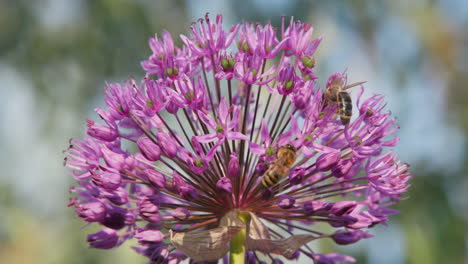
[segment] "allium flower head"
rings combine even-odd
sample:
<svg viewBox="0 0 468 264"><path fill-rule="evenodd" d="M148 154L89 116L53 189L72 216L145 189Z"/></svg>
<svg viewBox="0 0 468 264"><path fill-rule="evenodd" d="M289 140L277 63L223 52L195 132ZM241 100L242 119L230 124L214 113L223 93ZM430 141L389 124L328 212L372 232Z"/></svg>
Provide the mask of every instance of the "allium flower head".
<svg viewBox="0 0 468 264"><path fill-rule="evenodd" d="M187 258L197 261L216 261L241 248L247 263L278 263L304 255L316 263L354 262L354 258L330 252L316 252L309 247L318 240L329 239L340 245L347 245L372 236L366 230L387 221L388 216L397 212L388 207L404 198L410 176L407 164L401 162L388 148L397 145L398 139L392 134L398 129L380 94L365 99L363 82L349 83L347 73L336 72L323 82L313 73L318 64L314 55L322 38L313 38L313 26L296 21L283 22L280 31L270 25L243 23L224 31L220 14L213 21L207 16L191 26L191 35L181 37L184 46L176 47L169 31L149 40L152 53L142 64L147 76L141 81L131 80L118 84L108 84L105 93L106 109L96 109L100 121L88 120L87 136L82 140L72 140L67 152L66 163L79 186L70 188L74 195L69 204L84 221L101 225L103 230L88 236L89 247L107 249L119 246L129 239L139 241L135 251L148 257L150 263L178 263ZM348 124L339 119L342 115L352 118Z"/></svg>

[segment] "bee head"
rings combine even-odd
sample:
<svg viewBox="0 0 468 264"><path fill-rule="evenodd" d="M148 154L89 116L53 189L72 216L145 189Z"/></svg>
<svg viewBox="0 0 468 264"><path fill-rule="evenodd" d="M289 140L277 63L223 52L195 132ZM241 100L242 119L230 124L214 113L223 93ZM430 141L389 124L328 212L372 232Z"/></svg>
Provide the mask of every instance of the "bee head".
<svg viewBox="0 0 468 264"><path fill-rule="evenodd" d="M292 151L296 152L296 147L295 149L294 145L290 144L288 144L284 146L286 147L286 148Z"/></svg>

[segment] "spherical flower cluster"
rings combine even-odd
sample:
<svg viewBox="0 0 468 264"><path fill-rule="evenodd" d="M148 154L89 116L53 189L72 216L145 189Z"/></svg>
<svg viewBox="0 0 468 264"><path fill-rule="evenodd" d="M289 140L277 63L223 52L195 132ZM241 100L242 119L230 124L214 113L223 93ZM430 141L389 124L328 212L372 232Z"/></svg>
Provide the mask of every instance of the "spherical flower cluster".
<svg viewBox="0 0 468 264"><path fill-rule="evenodd" d="M82 140L72 140L67 152L66 163L79 186L71 187L73 195L69 204L84 221L101 225L103 230L87 236L92 248L109 249L119 246L127 240L136 239L140 245L134 249L149 258L150 263L177 263L188 258L197 262L222 260L236 245L233 241L241 238L240 247L245 251L243 257L247 263L281 263L285 259L296 259L302 255L318 263L353 262L354 258L336 253L317 253L309 246L321 239L330 239L340 245L350 244L372 236L364 230L386 221L389 215L397 213L390 206L401 200L408 187L408 165L399 161L396 155L386 149L397 144L395 121L385 109L384 98L380 95L363 98L363 82L348 85L346 73L333 73L322 89L315 73L316 62L314 55L322 38L312 39L313 26L296 21L283 22L280 31L270 25L245 23L233 26L228 32L223 29L220 14L214 22L207 16L192 25L190 36L181 35L182 47L175 46L171 34L166 32L149 40L152 55L141 64L147 75L142 81L130 80L120 84L108 84L105 93L106 109L95 109L101 121L88 120L87 136Z"/></svg>

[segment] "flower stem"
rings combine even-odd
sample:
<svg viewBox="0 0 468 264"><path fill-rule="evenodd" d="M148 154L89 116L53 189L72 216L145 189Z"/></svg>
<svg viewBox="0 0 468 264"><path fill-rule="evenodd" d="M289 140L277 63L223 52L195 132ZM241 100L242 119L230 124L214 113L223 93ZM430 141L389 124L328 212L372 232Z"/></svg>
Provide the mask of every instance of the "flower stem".
<svg viewBox="0 0 468 264"><path fill-rule="evenodd" d="M230 251L229 255L230 259L229 263L232 264L245 264L246 244L245 246L247 231L246 233L246 228L243 228L231 239L230 244ZM238 215L239 219L247 225L250 219L250 217L249 213L245 212L238 212Z"/></svg>

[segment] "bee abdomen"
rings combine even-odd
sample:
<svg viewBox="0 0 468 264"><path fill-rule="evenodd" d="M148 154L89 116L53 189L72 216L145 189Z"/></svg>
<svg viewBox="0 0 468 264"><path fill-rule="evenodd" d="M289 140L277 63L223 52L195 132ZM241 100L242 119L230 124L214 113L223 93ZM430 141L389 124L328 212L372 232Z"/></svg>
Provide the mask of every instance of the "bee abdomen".
<svg viewBox="0 0 468 264"><path fill-rule="evenodd" d="M269 188L278 183L281 177L282 176L278 170L274 167L266 171L261 181L262 186L266 188Z"/></svg>
<svg viewBox="0 0 468 264"><path fill-rule="evenodd" d="M343 91L339 93L339 99L340 115L340 119L343 125L344 125L348 124L352 115L352 101L350 96L349 93Z"/></svg>

